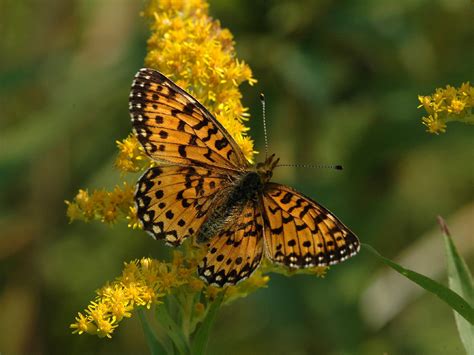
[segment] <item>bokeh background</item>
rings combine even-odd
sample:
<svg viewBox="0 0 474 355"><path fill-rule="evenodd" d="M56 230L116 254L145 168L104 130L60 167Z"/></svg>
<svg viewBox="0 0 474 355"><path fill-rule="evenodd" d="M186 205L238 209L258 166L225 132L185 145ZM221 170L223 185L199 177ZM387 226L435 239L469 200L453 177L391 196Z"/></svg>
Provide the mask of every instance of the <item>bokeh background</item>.
<svg viewBox="0 0 474 355"><path fill-rule="evenodd" d="M458 123L449 124L447 133L437 136L426 133L419 119L425 114L418 106L417 95L429 95L437 88L473 80L474 49L473 4L467 0L261 1L211 0L210 12L235 34L238 56L249 63L259 81L255 87L242 86L245 104L252 110L251 131L258 150L263 151L263 132L258 92L266 93L270 148L286 163L343 163L344 172L320 169L280 168L274 179L291 185L316 199L338 215L366 243L408 267L446 283L442 238L435 223L438 213L446 218L462 255L473 270L474 172L474 128ZM123 262L144 256L161 257L166 247L122 223L111 227L97 223L67 222L64 199L72 199L79 188L113 187L121 178L112 165L117 152L115 141L129 135L128 94L133 75L142 65L149 33L145 22L139 15L144 2L125 0L58 0L28 1L0 0L0 354L99 354L148 352L137 317L122 322L111 340L72 335L68 326L93 297L95 290L120 273ZM364 250L357 257L330 270L325 280L303 275L291 277L273 275L269 286L222 309L209 344L209 354L463 354L451 310L434 296L425 293L385 268Z"/></svg>

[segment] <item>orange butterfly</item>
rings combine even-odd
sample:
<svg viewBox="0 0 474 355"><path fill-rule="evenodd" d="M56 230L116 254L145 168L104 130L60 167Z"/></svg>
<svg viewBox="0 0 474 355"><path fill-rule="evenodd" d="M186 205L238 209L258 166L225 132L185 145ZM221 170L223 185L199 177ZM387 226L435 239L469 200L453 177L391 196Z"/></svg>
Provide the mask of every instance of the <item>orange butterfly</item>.
<svg viewBox="0 0 474 355"><path fill-rule="evenodd" d="M248 162L236 142L214 116L194 98L158 71L144 68L137 73L131 89L129 107L135 134L149 156L160 164L147 170L138 181L135 197L138 217L144 229L156 239L164 239L168 245L179 246L186 238L194 236L198 243L206 243L208 251L198 267L199 276L208 283L216 286L233 285L251 275L259 265L264 255L273 262L285 265L293 269L332 265L345 260L359 252L360 244L355 235L325 208L289 187L271 182L272 172L279 161L273 155L253 168Z"/></svg>

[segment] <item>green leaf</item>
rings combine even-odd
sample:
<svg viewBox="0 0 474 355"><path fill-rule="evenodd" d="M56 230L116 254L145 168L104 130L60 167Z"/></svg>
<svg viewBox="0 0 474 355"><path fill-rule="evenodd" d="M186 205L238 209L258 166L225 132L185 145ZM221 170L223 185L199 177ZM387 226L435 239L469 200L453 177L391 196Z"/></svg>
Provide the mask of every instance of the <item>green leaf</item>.
<svg viewBox="0 0 474 355"><path fill-rule="evenodd" d="M445 286L425 276L405 268L386 258L381 255L372 247L366 244L362 244L365 249L377 257L384 263L392 268L399 273L417 284L424 289L434 294L449 305L453 309L461 315L465 319L472 324L474 323L474 308L460 296Z"/></svg>
<svg viewBox="0 0 474 355"><path fill-rule="evenodd" d="M468 268L461 256L459 255L453 242L446 224L442 217L437 218L443 233L447 256L448 279L450 288L461 296L472 306L474 305L474 287L472 277ZM474 326L468 322L456 312L454 312L455 320L461 340L466 350L466 353L470 355L474 354Z"/></svg>
<svg viewBox="0 0 474 355"><path fill-rule="evenodd" d="M220 307L224 298L225 290L224 292L220 292L214 301L211 305L205 317L195 333L192 344L192 355L198 355L205 354L205 352L211 328Z"/></svg>
<svg viewBox="0 0 474 355"><path fill-rule="evenodd" d="M189 354L190 352L188 341L182 331L182 330L169 314L167 308L163 306L156 308L156 317L158 321L162 326L164 330L167 335L171 340L176 348L179 354ZM168 298L166 302L169 302Z"/></svg>
<svg viewBox="0 0 474 355"><path fill-rule="evenodd" d="M138 309L137 313L138 313L141 322L145 337L149 348L152 355L173 354L173 350L169 346L165 346L165 341L163 340L160 341L153 330L147 318L143 309Z"/></svg>

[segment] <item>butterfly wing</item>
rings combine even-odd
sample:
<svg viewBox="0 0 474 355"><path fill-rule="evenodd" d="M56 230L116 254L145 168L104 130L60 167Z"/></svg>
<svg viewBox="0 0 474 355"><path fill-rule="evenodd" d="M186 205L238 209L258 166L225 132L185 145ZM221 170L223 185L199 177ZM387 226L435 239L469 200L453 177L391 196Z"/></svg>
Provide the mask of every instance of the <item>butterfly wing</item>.
<svg viewBox="0 0 474 355"><path fill-rule="evenodd" d="M329 211L309 198L286 186L270 182L266 187L262 200L264 210L265 228L265 243L267 256L274 262L294 268L303 268L332 265L341 262L354 255L359 251L360 245L358 238Z"/></svg>
<svg viewBox="0 0 474 355"><path fill-rule="evenodd" d="M149 156L157 161L187 165L204 165L237 170L235 169L247 168L248 164L241 150L232 137L207 109L202 106L199 102L158 71L144 68L137 73L132 85L129 102L129 109L135 134Z"/></svg>
<svg viewBox="0 0 474 355"><path fill-rule="evenodd" d="M225 226L218 234L210 240L207 254L198 267L198 274L209 284L221 287L225 285L234 285L240 281L249 277L256 269L260 264L263 252L263 219L259 209L255 201L248 201L241 209L235 213Z"/></svg>
<svg viewBox="0 0 474 355"><path fill-rule="evenodd" d="M142 224L144 229L156 239L164 239L170 245L179 245L186 238L198 231L205 219L209 210L216 201L220 191L224 190L230 182L229 177L222 171L199 166L193 167L170 165L151 168L138 180L135 200L137 207L137 215Z"/></svg>

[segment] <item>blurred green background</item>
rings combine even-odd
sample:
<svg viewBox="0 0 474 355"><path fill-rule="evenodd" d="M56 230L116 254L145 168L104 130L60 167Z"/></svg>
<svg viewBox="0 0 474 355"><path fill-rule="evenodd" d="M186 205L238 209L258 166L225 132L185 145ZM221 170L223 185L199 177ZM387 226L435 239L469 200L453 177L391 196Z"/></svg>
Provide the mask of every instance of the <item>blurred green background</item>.
<svg viewBox="0 0 474 355"><path fill-rule="evenodd" d="M459 248L473 270L474 172L473 128L459 123L448 124L447 134L437 136L426 133L420 121L425 112L418 108L417 94L430 95L437 88L473 80L474 49L473 4L469 0L261 1L213 0L210 13L235 35L238 56L249 63L259 83L254 87L243 86L245 104L252 109L251 134L258 150L263 151L263 132L258 92L266 92L270 147L286 163L342 163L346 170L280 168L274 179L292 185L332 210L366 243L408 267L446 283L442 238L436 228L436 214L445 216ZM123 222L112 227L96 223L67 222L64 200L73 198L79 188L112 187L122 179L113 166L116 150L115 141L129 135L128 95L132 77L144 61L148 28L140 16L142 1L118 0L24 1L0 0L0 354L82 354L143 353L148 351L137 316L121 323L112 340L72 335L68 326L93 297L95 290L120 273L123 262L144 256L161 257L167 248L142 232L129 230ZM463 354L451 310L446 305L386 269L364 250L359 256L331 269L325 280L303 275L288 277L273 275L269 286L221 310L210 340L210 354Z"/></svg>

